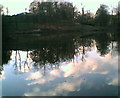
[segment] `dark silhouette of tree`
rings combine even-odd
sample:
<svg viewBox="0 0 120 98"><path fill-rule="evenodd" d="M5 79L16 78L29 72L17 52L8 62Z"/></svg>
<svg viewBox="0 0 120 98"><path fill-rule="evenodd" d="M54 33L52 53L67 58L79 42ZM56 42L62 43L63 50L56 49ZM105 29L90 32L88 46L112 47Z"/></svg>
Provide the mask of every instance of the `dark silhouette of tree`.
<svg viewBox="0 0 120 98"><path fill-rule="evenodd" d="M117 18L118 24L117 22L118 26L118 33L120 30L120 0L118 3L118 9L117 14Z"/></svg>
<svg viewBox="0 0 120 98"><path fill-rule="evenodd" d="M30 13L38 15L38 20L41 21L42 21L43 18L44 20L45 21L50 22L62 20L69 20L69 21L74 19L74 8L72 4L73 3L65 2L58 2L60 3L56 2L39 2L33 1L30 5Z"/></svg>
<svg viewBox="0 0 120 98"><path fill-rule="evenodd" d="M38 2L37 1L33 1L30 5L29 7L30 9L29 8L30 13L38 14L36 13L38 13L37 9L38 11Z"/></svg>
<svg viewBox="0 0 120 98"><path fill-rule="evenodd" d="M107 6L102 4L101 6L100 4L100 8L98 8L97 12L96 10L95 20L97 25L102 26L107 26L109 23L109 13L107 8L109 8Z"/></svg>
<svg viewBox="0 0 120 98"><path fill-rule="evenodd" d="M94 25L94 19L90 14L92 13L88 12L86 14L82 15L78 15L77 19L76 19L78 23L80 23L84 25Z"/></svg>

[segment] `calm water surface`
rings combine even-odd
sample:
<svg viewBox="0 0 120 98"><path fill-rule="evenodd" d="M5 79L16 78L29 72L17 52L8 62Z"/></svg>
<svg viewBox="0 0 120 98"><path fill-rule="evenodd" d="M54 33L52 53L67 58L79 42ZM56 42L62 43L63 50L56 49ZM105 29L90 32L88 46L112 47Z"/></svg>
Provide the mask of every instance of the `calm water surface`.
<svg viewBox="0 0 120 98"><path fill-rule="evenodd" d="M100 35L105 37L100 37L99 35L85 38L81 38L78 36L71 39L61 40L63 41L57 41L41 42L40 47L31 49L15 49L7 50L3 51L4 56L3 65L3 70L1 71L2 75L1 74L2 86L2 95L5 96L97 96L117 96L118 94L118 53L117 49L118 45L117 41L115 39L111 38L111 35L106 34L102 34Z"/></svg>

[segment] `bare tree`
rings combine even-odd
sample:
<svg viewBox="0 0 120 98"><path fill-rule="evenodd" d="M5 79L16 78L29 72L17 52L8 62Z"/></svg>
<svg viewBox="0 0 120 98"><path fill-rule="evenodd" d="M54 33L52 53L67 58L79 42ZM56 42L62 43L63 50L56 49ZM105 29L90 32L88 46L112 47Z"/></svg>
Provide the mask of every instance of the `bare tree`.
<svg viewBox="0 0 120 98"><path fill-rule="evenodd" d="M3 11L3 7L0 3L0 15L2 15Z"/></svg>

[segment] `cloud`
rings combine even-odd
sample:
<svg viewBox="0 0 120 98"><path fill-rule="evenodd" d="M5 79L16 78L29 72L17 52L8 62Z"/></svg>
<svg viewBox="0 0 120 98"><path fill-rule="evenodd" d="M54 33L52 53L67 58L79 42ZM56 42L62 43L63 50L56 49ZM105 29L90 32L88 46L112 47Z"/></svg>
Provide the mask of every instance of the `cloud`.
<svg viewBox="0 0 120 98"><path fill-rule="evenodd" d="M102 84L103 88L105 84L107 86L112 85L117 86L118 84L118 72L117 74L118 68L118 57L117 55L113 58L110 52L104 57L100 57L100 55L96 52L97 50L95 51L87 52L86 62L81 62L80 57L78 57L78 61L74 62L72 62L72 61L66 64L61 65L58 69L49 70L46 75L47 76L41 76L43 75L39 71L29 75L26 79L27 80L33 80L32 82L28 83L29 86L34 85L32 89L34 90L25 93L24 95L27 96L49 96L62 95L66 96L69 92L80 91L81 91L81 85L83 85L83 84L88 86L87 89L96 88L100 88ZM43 84L38 87L40 88L36 88L36 84ZM99 79L104 79L102 80L96 80L97 76L101 78ZM96 85L96 87L93 86ZM44 88L41 87L45 86L44 87Z"/></svg>
<svg viewBox="0 0 120 98"><path fill-rule="evenodd" d="M27 84L28 86L38 84L44 84L45 83L45 79L39 79L41 80L37 80L33 82Z"/></svg>
<svg viewBox="0 0 120 98"><path fill-rule="evenodd" d="M108 85L118 86L118 77L115 78L108 82ZM120 86L120 85L119 84L119 86Z"/></svg>
<svg viewBox="0 0 120 98"><path fill-rule="evenodd" d="M23 95L28 96L48 96L63 95L67 95L68 92L75 91L79 91L80 90L80 86L83 82L85 80L81 79L77 80L79 81L73 80L75 81L69 81L60 83L55 86L54 86L51 88L47 88L47 90L46 91L42 91L42 89L40 90L41 89L34 87L36 88L32 88L35 89L31 91L33 92L28 92ZM40 92L37 92L38 91Z"/></svg>
<svg viewBox="0 0 120 98"><path fill-rule="evenodd" d="M29 80L40 79L42 76L43 75L39 72L34 72L36 73L32 73L24 80Z"/></svg>
<svg viewBox="0 0 120 98"><path fill-rule="evenodd" d="M60 77L61 76L60 71L59 69L55 69L51 71L50 70L50 74L53 76Z"/></svg>

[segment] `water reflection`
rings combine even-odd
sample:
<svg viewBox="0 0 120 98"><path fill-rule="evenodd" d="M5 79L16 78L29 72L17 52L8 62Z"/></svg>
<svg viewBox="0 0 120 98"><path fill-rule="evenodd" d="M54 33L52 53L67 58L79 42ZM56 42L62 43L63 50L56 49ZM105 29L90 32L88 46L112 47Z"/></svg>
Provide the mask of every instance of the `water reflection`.
<svg viewBox="0 0 120 98"><path fill-rule="evenodd" d="M106 33L107 34L102 34L89 37L84 37L78 36L71 39L61 40L52 40L46 41L37 48L22 50L10 50L9 52L5 51L4 52L8 55L4 55L7 58L7 64L4 64L4 71L3 88L3 95L14 95L15 93L12 92L16 92L16 96L17 95L34 96L48 96L52 95L52 96L56 95L61 96L61 95L68 96L75 95L79 96L104 95L118 95L118 50L117 52L118 47L118 43L116 38L111 37L111 35ZM15 89L11 90L12 91L7 90L7 87L11 88L11 85L16 85L17 88L19 92L15 91ZM19 82L19 86L17 85Z"/></svg>
<svg viewBox="0 0 120 98"><path fill-rule="evenodd" d="M22 61L21 60L21 55L19 51L20 50L15 50L15 60L14 65L17 70L22 71L23 71L24 68L24 73L26 68L29 70L30 70L30 65L28 65L28 60L31 59L34 63L33 65L35 69L39 70L39 68L44 67L44 71L46 69L45 65L49 64L53 70L53 66L58 67L59 69L59 64L60 62L64 62L77 61L77 57L80 56L82 57L78 58L83 61L86 61L87 54L85 53L92 50L90 49L96 45L97 49L101 56L104 56L109 53L111 49L116 48L117 50L117 45L116 46L112 45L115 43L117 44L116 40L117 39L118 39L116 35L118 34L114 33L100 33L102 34L97 34L91 37L81 37L79 36L67 39L56 40L43 41L43 42L39 47L39 48L28 51L28 49L27 48L26 55L26 60ZM3 50L3 64L7 64L10 59L11 54L12 56L12 51L10 50ZM1 72L3 68L1 65ZM111 47L110 45L111 42ZM22 67L23 64L23 69ZM19 69L18 67L19 65ZM115 41L112 41L113 40ZM112 55L112 52L111 53Z"/></svg>
<svg viewBox="0 0 120 98"><path fill-rule="evenodd" d="M40 49L32 50L34 51L30 52L30 57L31 55L32 60L40 65L45 65L46 63L50 63L52 65L56 63L60 63L59 62L68 60L72 58L73 58L74 54L74 50L75 48L73 44L73 42L68 43L68 42L65 41L64 43L62 42L63 43L59 42L55 42L55 45L54 43L50 45L52 46L47 45L49 46L38 48ZM57 43L57 47L56 45Z"/></svg>
<svg viewBox="0 0 120 98"><path fill-rule="evenodd" d="M107 32L106 34L96 35L95 41L96 39L96 45L98 50L101 54L101 56L103 56L108 53L109 53L110 49L109 51L109 47L108 47L111 41L110 37L107 35Z"/></svg>
<svg viewBox="0 0 120 98"><path fill-rule="evenodd" d="M29 83L27 85L31 87L34 85L35 87L32 88L31 92L28 92L23 95L29 96L34 95L44 95L42 96L49 95L66 95L88 95L86 96L93 95L117 95L117 84L118 86L117 79L117 57L116 55L113 59L110 52L109 54L104 57L102 57L98 54L96 54L95 47L91 49L91 51L86 52L88 55L87 59L86 57L86 62L82 62L81 60L73 63L71 60L69 63L61 64L61 66L58 71L58 69L56 69L48 71L46 76L45 77L43 76L41 71L38 71L34 73L31 73L25 80L29 81ZM40 87L36 87L39 83ZM93 55L94 53L94 57L92 57ZM53 88L53 90L50 89ZM92 92L89 91L93 90L92 91ZM104 91L104 92L102 91L103 89ZM43 87L44 85L44 89ZM79 56L78 57L79 59ZM109 62L110 61L112 62ZM55 85L52 85L53 84ZM94 93L95 92L97 93Z"/></svg>
<svg viewBox="0 0 120 98"><path fill-rule="evenodd" d="M3 51L2 52L2 65L0 65L0 79L2 77L3 65L3 64L7 64L10 59L11 53L13 53L9 50L5 50Z"/></svg>
<svg viewBox="0 0 120 98"><path fill-rule="evenodd" d="M3 50L2 53L2 64L7 64L10 59L11 53L13 53L9 50Z"/></svg>

